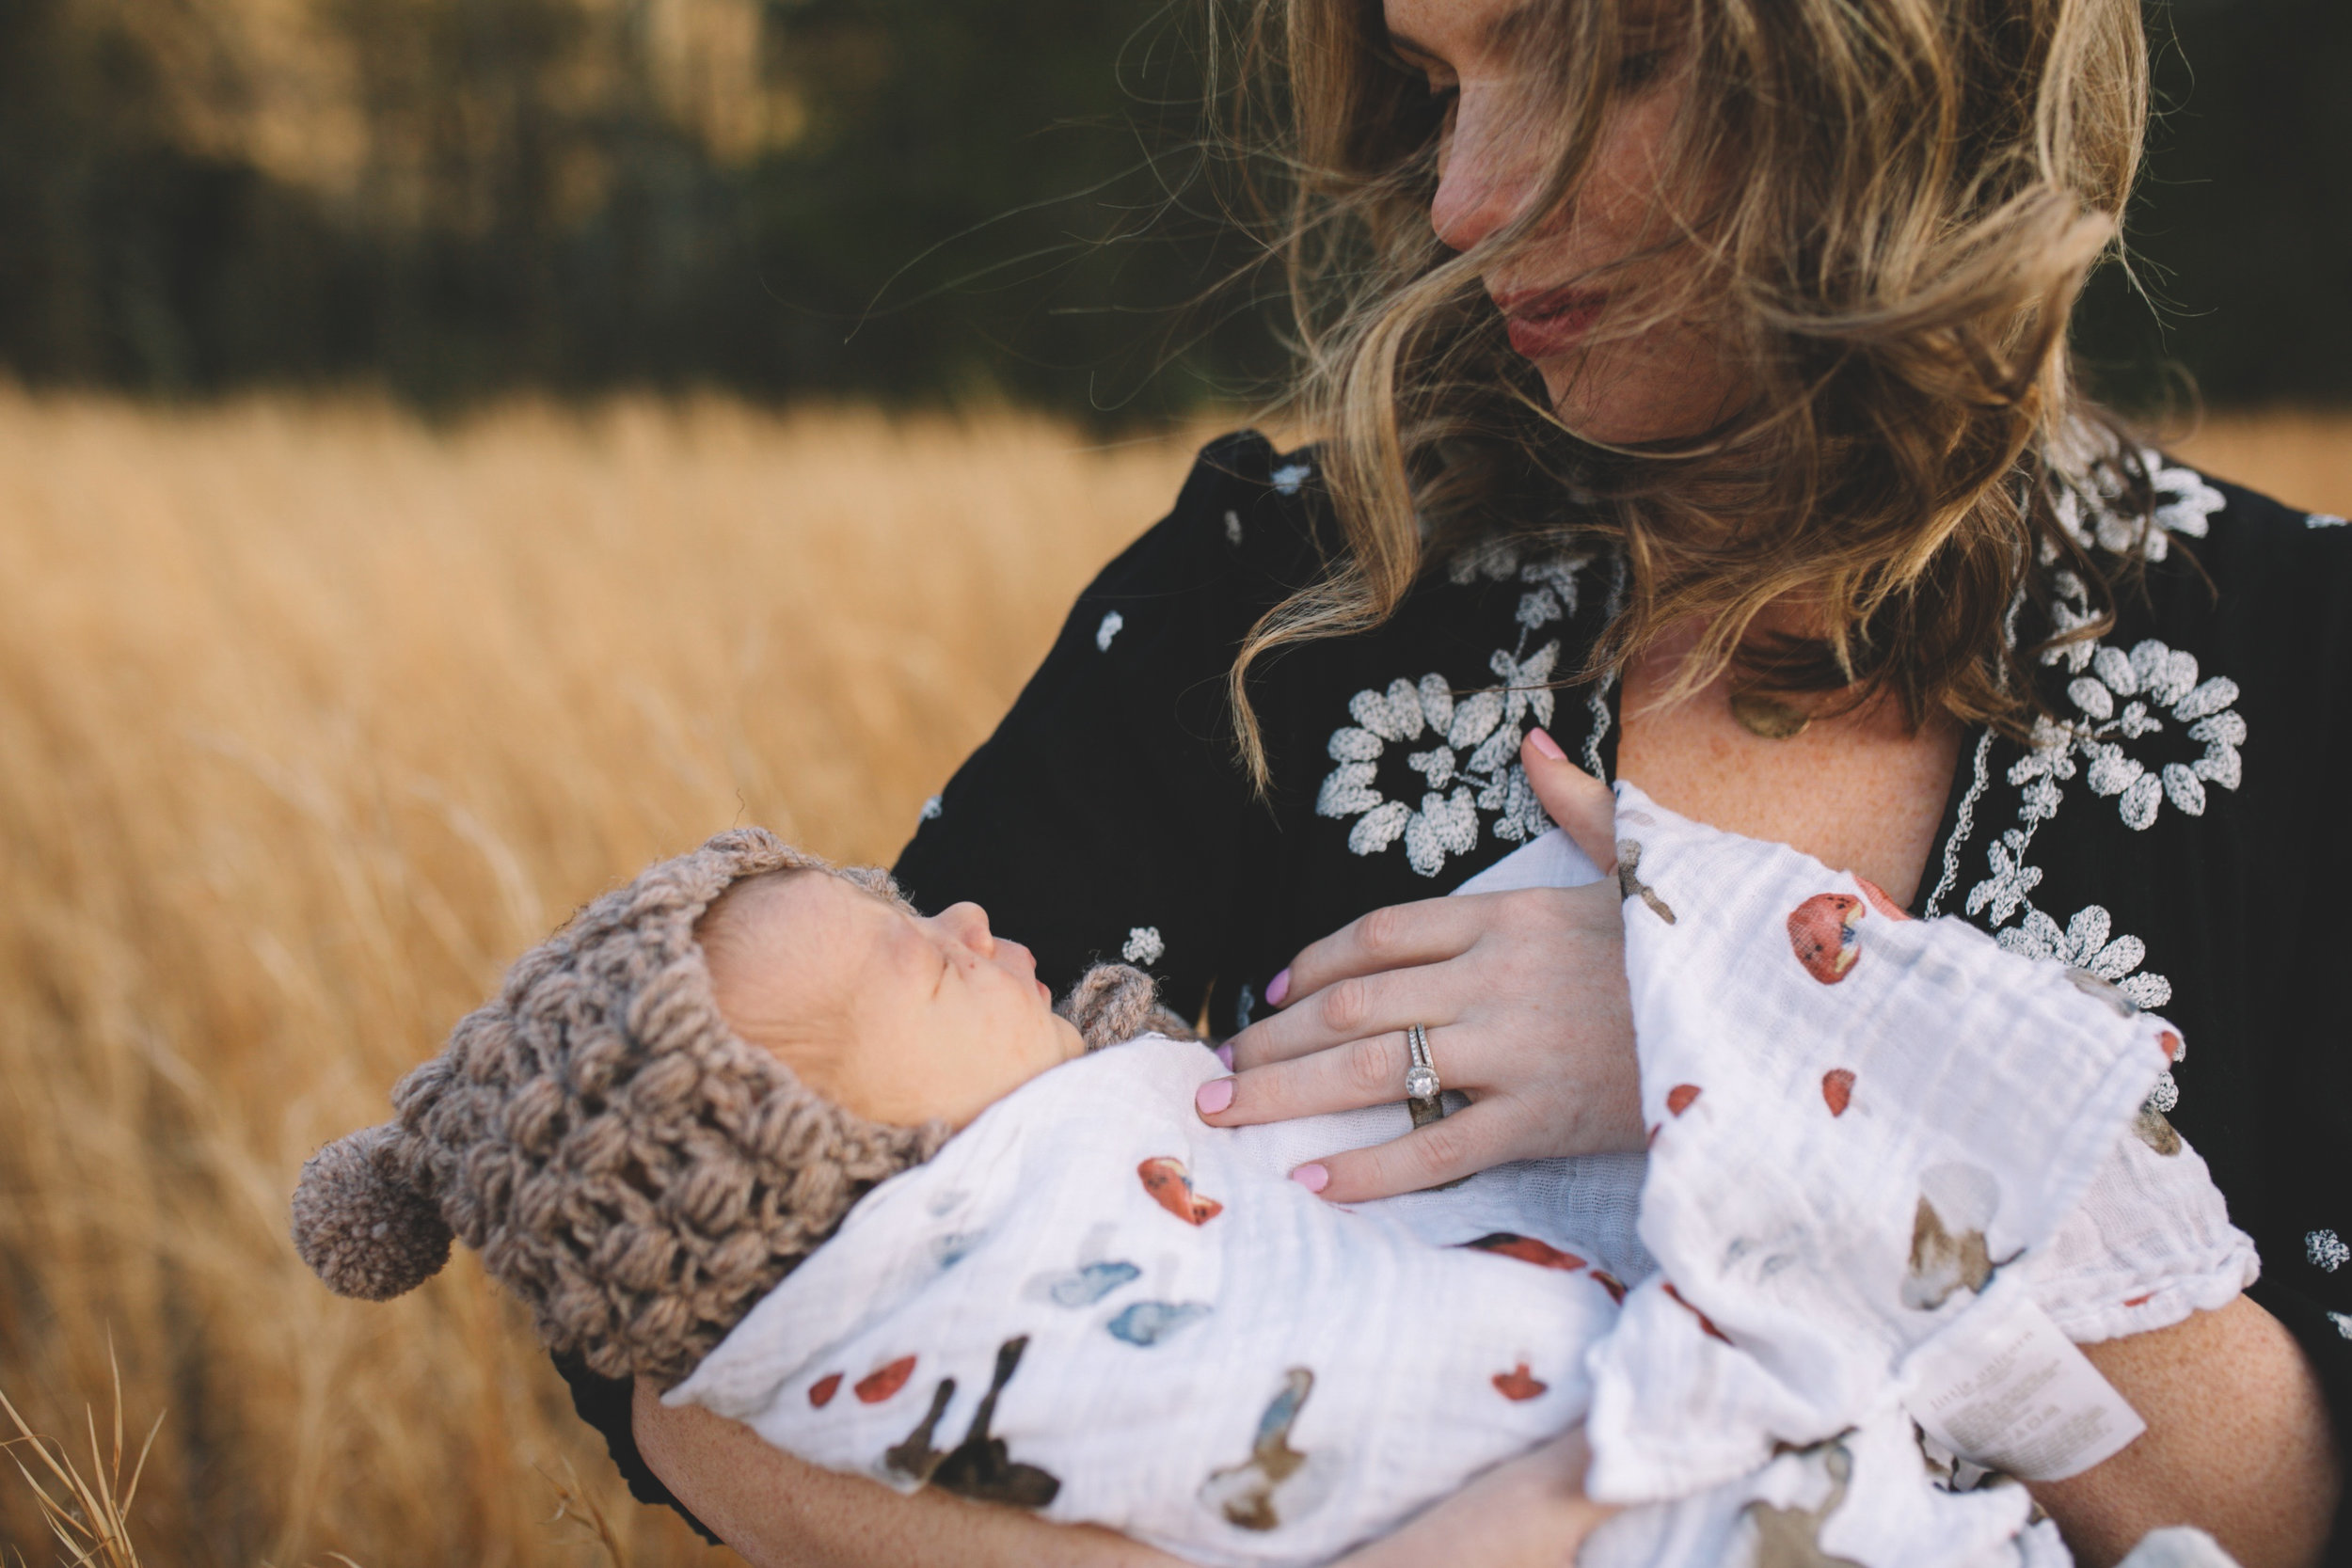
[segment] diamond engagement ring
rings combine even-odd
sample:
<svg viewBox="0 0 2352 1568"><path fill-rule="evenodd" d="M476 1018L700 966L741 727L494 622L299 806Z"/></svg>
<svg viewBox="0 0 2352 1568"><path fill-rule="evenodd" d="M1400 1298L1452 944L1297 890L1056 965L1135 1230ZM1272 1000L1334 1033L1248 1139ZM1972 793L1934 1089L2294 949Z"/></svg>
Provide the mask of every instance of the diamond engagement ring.
<svg viewBox="0 0 2352 1568"><path fill-rule="evenodd" d="M1419 1128L1444 1116L1439 1099L1440 1082L1432 1061L1426 1029L1416 1023L1407 1030L1407 1042L1411 1064L1406 1075L1405 1086L1414 1125Z"/></svg>

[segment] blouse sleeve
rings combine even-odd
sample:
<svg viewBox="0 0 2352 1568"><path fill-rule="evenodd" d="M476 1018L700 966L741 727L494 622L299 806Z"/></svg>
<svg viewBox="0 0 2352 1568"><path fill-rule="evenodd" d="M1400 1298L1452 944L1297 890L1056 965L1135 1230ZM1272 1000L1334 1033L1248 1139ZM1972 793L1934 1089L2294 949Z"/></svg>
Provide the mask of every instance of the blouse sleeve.
<svg viewBox="0 0 2352 1568"><path fill-rule="evenodd" d="M1110 563L1080 597L1047 657L994 733L952 777L895 869L910 897L930 911L967 898L988 909L993 929L1034 949L1043 980L1059 994L1096 958L1121 958L1155 974L1168 1006L1187 1018L1197 1016L1220 959L1219 934L1254 813L1252 794L1234 759L1224 677L1242 636L1314 561L1313 546L1274 475L1275 454L1263 437L1243 432L1203 449L1170 514ZM629 1384L598 1376L576 1357L555 1357L580 1417L601 1434L621 1475L639 1501L674 1508L705 1536L716 1540L650 1471L634 1441Z"/></svg>
<svg viewBox="0 0 2352 1568"><path fill-rule="evenodd" d="M927 911L969 899L986 908L994 929L1034 949L1041 979L1060 993L1093 961L1124 960L1154 974L1167 1006L1186 1018L1196 1017L1219 969L1248 840L1265 818L1236 758L1225 679L1242 638L1312 556L1303 531L1283 526L1269 445L1252 433L1216 442L1202 451L1171 514L1112 562L1080 596L1048 656L999 726L938 795L894 869L904 890Z"/></svg>

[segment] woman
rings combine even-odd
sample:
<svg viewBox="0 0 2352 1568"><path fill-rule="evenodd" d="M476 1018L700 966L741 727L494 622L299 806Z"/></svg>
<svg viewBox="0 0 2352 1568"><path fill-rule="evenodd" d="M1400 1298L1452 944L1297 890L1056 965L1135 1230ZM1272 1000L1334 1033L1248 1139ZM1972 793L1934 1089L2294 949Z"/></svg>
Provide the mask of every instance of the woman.
<svg viewBox="0 0 2352 1568"><path fill-rule="evenodd" d="M1590 832L1599 779L1624 775L1680 813L1851 867L1919 912L1969 918L2013 948L2082 965L2179 1022L2196 1053L2154 1099L2200 1150L2264 1258L2263 1283L2226 1309L2088 1351L2151 1428L2106 1465L2035 1491L2083 1561L2112 1562L2151 1527L2200 1523L2249 1565L2322 1560L2340 1490L2335 1433L2352 1392L2352 1196L2328 1163L2352 1134L2352 1083L2321 978L2352 923L2331 889L2352 865L2330 790L2352 749L2352 532L2181 470L2113 435L2068 380L2063 328L2086 271L2115 237L2145 121L2144 46L2131 0L1569 0L1540 9L1499 0L1289 0L1260 40L1280 44L1302 182L1290 237L1316 450L1283 457L1249 435L1208 448L1170 516L1104 571L1011 715L940 796L898 868L921 904L977 898L1063 984L1096 955L1152 967L1173 1004L1233 1033L1234 1076L1203 1088L1202 1116L1231 1125L1399 1099L1414 1022L1469 1108L1391 1145L1301 1165L1296 1179L1335 1201L1405 1191L1513 1158L1640 1147L1615 893L1597 889L1435 898L1560 817ZM638 1389L634 1436L671 1488L759 1561L1145 1561L1133 1544L808 1471L714 1418L662 1410ZM1593 1518L1566 1448L1506 1466L1364 1560L1563 1562ZM630 1467L628 1391L575 1379Z"/></svg>

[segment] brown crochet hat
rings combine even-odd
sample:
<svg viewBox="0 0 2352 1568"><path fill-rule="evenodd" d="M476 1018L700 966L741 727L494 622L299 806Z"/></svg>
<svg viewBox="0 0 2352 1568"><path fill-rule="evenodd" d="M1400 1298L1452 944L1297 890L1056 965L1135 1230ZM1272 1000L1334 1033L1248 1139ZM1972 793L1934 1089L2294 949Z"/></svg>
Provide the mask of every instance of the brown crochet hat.
<svg viewBox="0 0 2352 1568"><path fill-rule="evenodd" d="M531 1307L542 1341L606 1376L679 1380L879 1182L930 1157L950 1134L944 1123L893 1127L859 1117L807 1089L774 1054L742 1040L720 1014L693 927L735 880L781 869L822 870L898 898L885 872L834 868L756 828L727 832L598 898L512 968L498 996L459 1022L441 1054L407 1073L392 1093L397 1118L327 1144L305 1166L293 1201L293 1236L300 1255L336 1292L381 1301L414 1289L446 1263L453 1235L480 1251L486 1270ZM1089 1047L1178 1022L1154 1007L1149 977L1107 965L1089 974L1071 997Z"/></svg>

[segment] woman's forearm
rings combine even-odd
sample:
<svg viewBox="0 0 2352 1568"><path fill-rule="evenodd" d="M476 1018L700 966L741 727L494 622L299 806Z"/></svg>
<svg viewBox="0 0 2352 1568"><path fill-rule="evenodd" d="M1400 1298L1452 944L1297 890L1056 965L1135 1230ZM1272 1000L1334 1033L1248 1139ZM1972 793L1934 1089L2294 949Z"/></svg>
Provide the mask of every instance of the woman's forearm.
<svg viewBox="0 0 2352 1568"><path fill-rule="evenodd" d="M2219 1311L2197 1314L2171 1328L2084 1347L2085 1353L2148 1424L2146 1434L2084 1475L2030 1488L2057 1522L2079 1561L2095 1568L2117 1562L2148 1529L2185 1523L2205 1528L2246 1568L2303 1568L2319 1561L2334 1514L2341 1479L2335 1438L2316 1378L2292 1335L2258 1305L2242 1296Z"/></svg>
<svg viewBox="0 0 2352 1568"><path fill-rule="evenodd" d="M1181 1568L1176 1560L1107 1530L1051 1524L1011 1509L972 1502L929 1489L904 1497L872 1481L812 1466L768 1445L749 1428L696 1407L665 1408L649 1383L637 1382L631 1420L639 1447L649 1465L676 1497L755 1568Z"/></svg>

